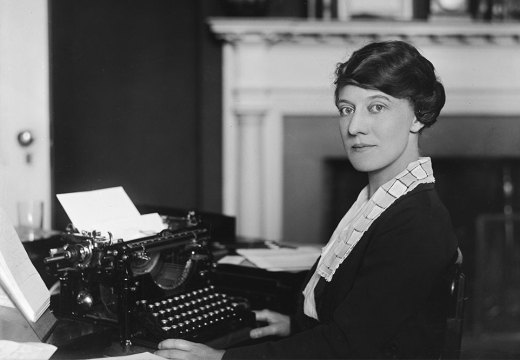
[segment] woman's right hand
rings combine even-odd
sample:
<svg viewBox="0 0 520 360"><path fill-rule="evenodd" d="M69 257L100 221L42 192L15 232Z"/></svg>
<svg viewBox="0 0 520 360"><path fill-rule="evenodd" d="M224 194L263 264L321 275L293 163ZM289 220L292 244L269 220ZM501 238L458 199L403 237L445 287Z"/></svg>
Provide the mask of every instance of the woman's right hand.
<svg viewBox="0 0 520 360"><path fill-rule="evenodd" d="M250 335L251 338L259 338L267 336L286 336L290 335L290 317L286 315L282 314L269 310L265 310L255 311L256 316L256 320L262 322L266 322L268 325L260 327L251 330Z"/></svg>

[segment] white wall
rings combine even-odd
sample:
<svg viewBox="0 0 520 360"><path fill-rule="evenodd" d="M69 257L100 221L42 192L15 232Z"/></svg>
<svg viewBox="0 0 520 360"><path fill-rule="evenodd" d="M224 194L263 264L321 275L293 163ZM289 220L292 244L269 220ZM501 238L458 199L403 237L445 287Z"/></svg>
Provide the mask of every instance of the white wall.
<svg viewBox="0 0 520 360"><path fill-rule="evenodd" d="M16 224L16 201L28 199L45 201L45 214L50 214L50 183L49 76L48 8L47 0L0 0L0 204L10 216L12 221ZM23 148L17 143L17 134L26 128L33 133L35 140L31 146ZM46 228L50 226L50 216L44 218ZM31 156L31 162L27 162L27 156Z"/></svg>

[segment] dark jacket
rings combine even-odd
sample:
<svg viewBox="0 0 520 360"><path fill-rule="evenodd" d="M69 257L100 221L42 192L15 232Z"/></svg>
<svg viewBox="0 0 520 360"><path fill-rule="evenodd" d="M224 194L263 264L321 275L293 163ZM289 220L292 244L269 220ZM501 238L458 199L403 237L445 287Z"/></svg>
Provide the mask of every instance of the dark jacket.
<svg viewBox="0 0 520 360"><path fill-rule="evenodd" d="M445 274L456 253L457 243L448 213L436 194L433 184L423 184L398 199L370 226L351 253L338 268L330 283L321 278L314 291L319 322L303 314L301 298L291 322L293 332L289 338L226 350L224 359L263 359L388 358L438 358L444 333L446 298Z"/></svg>

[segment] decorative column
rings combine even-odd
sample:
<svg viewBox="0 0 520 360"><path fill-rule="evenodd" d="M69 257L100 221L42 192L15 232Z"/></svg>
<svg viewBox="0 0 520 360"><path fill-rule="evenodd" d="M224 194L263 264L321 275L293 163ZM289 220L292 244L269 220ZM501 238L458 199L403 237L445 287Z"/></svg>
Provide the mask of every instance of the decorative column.
<svg viewBox="0 0 520 360"><path fill-rule="evenodd" d="M268 100L266 60L270 45L258 36L228 37L224 48L225 67L224 72L224 130L224 212L235 216L237 223L237 235L252 239L264 239L266 235L265 222L265 166L264 141L263 136L265 124L264 118L268 112Z"/></svg>
<svg viewBox="0 0 520 360"><path fill-rule="evenodd" d="M263 181L263 175L264 171L263 166L262 132L263 118L266 112L258 108L258 110L237 110L235 114L238 125L239 138L238 141L238 169L237 176L238 180L237 217L237 232L242 236L249 238L263 238L265 234L263 227L264 190Z"/></svg>

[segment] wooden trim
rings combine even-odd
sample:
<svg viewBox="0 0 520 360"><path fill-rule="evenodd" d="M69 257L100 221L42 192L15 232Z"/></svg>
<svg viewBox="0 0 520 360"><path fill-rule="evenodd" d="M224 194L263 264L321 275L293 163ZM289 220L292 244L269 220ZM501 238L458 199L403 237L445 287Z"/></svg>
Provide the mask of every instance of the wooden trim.
<svg viewBox="0 0 520 360"><path fill-rule="evenodd" d="M256 42L261 41L275 44L281 42L301 42L314 41L322 43L341 41L352 42L390 38L397 38L412 41L416 39L426 40L434 44L453 43L454 41L463 45L486 44L515 44L520 45L520 23L514 22L489 23L478 22L434 21L429 22L411 21L333 21L290 19L279 19L209 18L208 24L217 37L228 43L243 42Z"/></svg>

